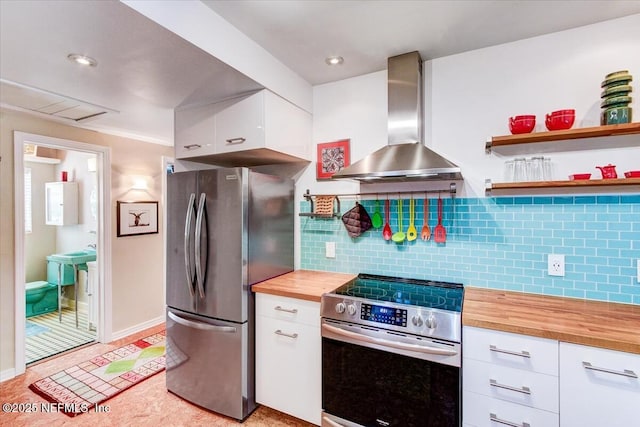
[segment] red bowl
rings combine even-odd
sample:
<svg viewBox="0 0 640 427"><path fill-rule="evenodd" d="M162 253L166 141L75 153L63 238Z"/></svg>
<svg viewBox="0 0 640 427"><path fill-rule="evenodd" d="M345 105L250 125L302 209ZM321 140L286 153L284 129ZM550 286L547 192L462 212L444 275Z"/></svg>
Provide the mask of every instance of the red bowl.
<svg viewBox="0 0 640 427"><path fill-rule="evenodd" d="M574 122L575 118L575 114L565 114L549 115L549 113L546 117L545 124L548 130L557 130L570 129Z"/></svg>
<svg viewBox="0 0 640 427"><path fill-rule="evenodd" d="M573 109L568 109L564 110L558 110L551 113L549 114L552 116L564 116L566 115L575 116L575 110Z"/></svg>
<svg viewBox="0 0 640 427"><path fill-rule="evenodd" d="M640 170L638 171L629 171L624 173L625 177L628 178L640 178Z"/></svg>
<svg viewBox="0 0 640 427"><path fill-rule="evenodd" d="M535 127L536 115L520 115L519 116L509 117L509 128L512 134L517 134L528 133L532 131Z"/></svg>
<svg viewBox="0 0 640 427"><path fill-rule="evenodd" d="M591 176L591 173L585 173L581 174L575 174L569 175L569 179L572 180L589 180Z"/></svg>

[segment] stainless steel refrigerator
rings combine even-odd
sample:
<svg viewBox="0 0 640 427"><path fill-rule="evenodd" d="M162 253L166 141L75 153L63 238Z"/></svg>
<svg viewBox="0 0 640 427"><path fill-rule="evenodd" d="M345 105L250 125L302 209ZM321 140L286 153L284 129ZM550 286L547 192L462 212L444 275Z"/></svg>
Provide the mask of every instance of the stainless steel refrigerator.
<svg viewBox="0 0 640 427"><path fill-rule="evenodd" d="M255 409L254 340L254 299L250 288L252 284L293 270L293 256L294 193L292 180L258 173L245 168L227 168L174 173L168 176L167 223L167 346L166 353L167 361L166 384L169 391L197 405L242 421Z"/></svg>

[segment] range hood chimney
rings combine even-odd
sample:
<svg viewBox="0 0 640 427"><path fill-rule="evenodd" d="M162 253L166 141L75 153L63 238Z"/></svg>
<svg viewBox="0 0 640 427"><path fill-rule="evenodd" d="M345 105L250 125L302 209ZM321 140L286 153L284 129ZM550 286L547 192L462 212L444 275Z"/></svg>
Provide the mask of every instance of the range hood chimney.
<svg viewBox="0 0 640 427"><path fill-rule="evenodd" d="M388 58L388 145L376 151L333 175L332 179L353 179L368 182L443 180L461 180L462 176L458 166L423 145L423 94L422 59L416 51Z"/></svg>

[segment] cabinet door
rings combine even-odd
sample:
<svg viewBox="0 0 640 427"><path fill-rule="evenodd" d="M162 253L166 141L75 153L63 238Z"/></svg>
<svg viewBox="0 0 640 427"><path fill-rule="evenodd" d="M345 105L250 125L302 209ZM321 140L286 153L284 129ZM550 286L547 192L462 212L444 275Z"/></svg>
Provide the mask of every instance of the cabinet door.
<svg viewBox="0 0 640 427"><path fill-rule="evenodd" d="M562 427L587 427L592 426L623 427L637 425L640 414L640 355L626 353L567 343L560 343L560 421Z"/></svg>
<svg viewBox="0 0 640 427"><path fill-rule="evenodd" d="M78 186L76 182L53 182L51 183L45 183L45 223L48 225L55 225L59 226L70 225L78 224Z"/></svg>
<svg viewBox="0 0 640 427"><path fill-rule="evenodd" d="M215 114L217 110L216 103L207 105L176 110L174 119L175 133L175 155L176 159L184 159L213 154L215 150Z"/></svg>
<svg viewBox="0 0 640 427"><path fill-rule="evenodd" d="M215 144L216 148L216 153L225 153L259 148L263 148L265 144L264 107L264 90L248 96L232 99L219 103L220 110L215 118L216 134Z"/></svg>
<svg viewBox="0 0 640 427"><path fill-rule="evenodd" d="M262 316L256 316L256 401L267 406L318 425L320 425L321 411L321 341L320 328Z"/></svg>

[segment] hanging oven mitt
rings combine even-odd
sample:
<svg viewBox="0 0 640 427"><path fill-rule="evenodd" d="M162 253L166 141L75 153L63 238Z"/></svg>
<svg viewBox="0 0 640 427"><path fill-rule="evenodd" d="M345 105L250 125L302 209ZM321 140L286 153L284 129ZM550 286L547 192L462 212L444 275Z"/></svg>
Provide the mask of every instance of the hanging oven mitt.
<svg viewBox="0 0 640 427"><path fill-rule="evenodd" d="M342 220L350 237L354 238L359 236L372 227L372 222L370 216L362 205L356 202L356 205L342 216Z"/></svg>

